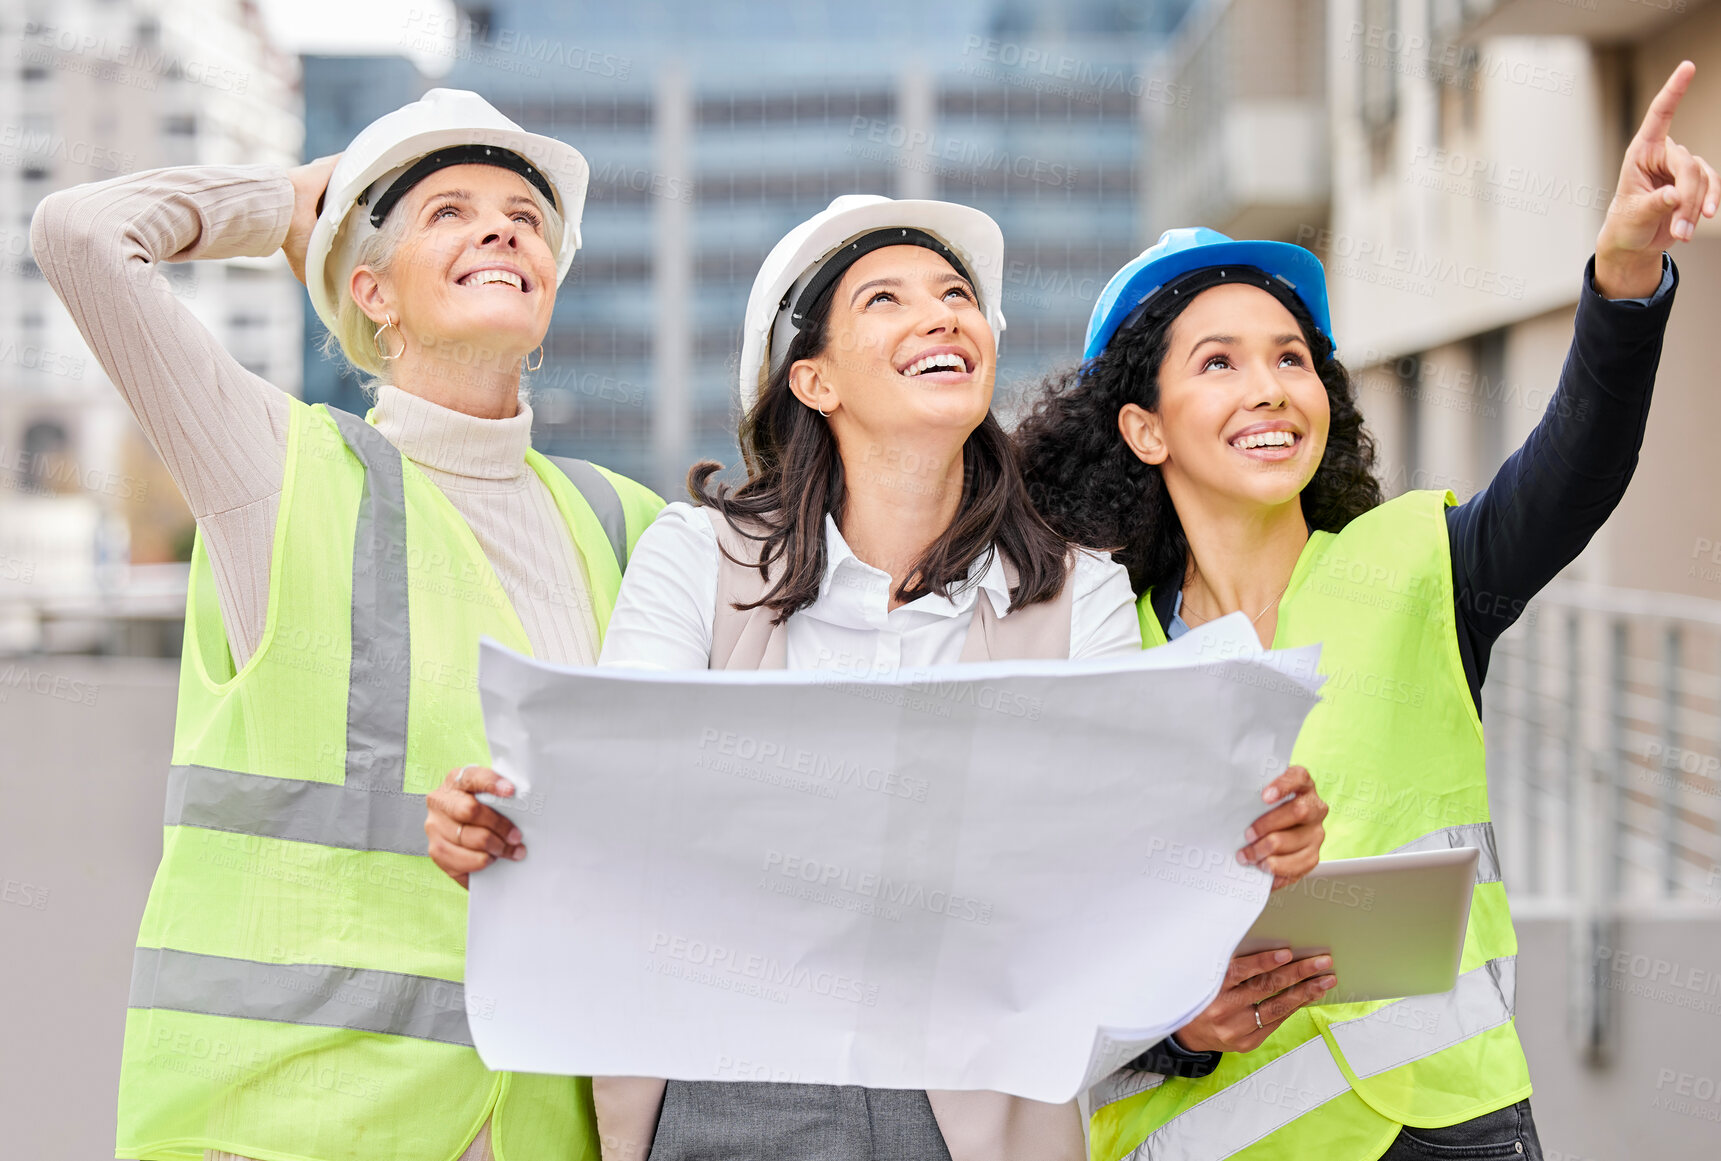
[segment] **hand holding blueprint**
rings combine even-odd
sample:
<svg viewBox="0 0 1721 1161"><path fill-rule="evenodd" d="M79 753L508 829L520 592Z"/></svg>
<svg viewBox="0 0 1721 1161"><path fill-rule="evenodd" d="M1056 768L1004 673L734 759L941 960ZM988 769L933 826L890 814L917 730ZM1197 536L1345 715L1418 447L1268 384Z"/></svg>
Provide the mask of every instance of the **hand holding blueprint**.
<svg viewBox="0 0 1721 1161"><path fill-rule="evenodd" d="M1063 1102L1199 1012L1217 994L1232 950L1263 907L1270 878L1233 857L1316 698L1315 649L1263 655L1245 619L1233 615L1166 647L1107 662L1000 662L924 669L891 681L864 681L813 671L664 673L550 667L484 642L480 684L495 768L516 783L518 798L495 803L520 827L530 855L472 876L467 991L473 1038L488 1067L529 1072L988 1090Z"/></svg>

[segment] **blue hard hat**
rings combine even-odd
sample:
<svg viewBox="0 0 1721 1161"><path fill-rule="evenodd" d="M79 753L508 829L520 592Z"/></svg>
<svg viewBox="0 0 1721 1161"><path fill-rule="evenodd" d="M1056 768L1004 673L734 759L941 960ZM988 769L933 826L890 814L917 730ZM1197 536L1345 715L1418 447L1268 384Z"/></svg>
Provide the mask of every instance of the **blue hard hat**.
<svg viewBox="0 0 1721 1161"><path fill-rule="evenodd" d="M1098 298L1087 331L1083 360L1091 360L1101 353L1131 313L1172 280L1193 271L1234 266L1255 268L1279 280L1303 302L1320 334L1333 343L1324 272L1319 259L1306 248L1288 243L1260 240L1235 240L1205 226L1167 230L1157 242L1114 274Z"/></svg>

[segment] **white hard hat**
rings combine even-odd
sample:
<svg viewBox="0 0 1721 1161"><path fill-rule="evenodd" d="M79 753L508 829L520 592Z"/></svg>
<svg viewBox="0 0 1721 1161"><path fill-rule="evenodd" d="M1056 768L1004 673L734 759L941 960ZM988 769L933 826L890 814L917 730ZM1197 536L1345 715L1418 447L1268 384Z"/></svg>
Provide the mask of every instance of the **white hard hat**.
<svg viewBox="0 0 1721 1161"><path fill-rule="evenodd" d="M562 237L549 239L557 257L557 285L566 277L581 241L579 228L588 184L589 164L580 152L557 139L527 132L472 91L435 88L418 100L377 119L356 136L335 165L306 251L306 282L314 307L326 327L335 332L338 307L359 244L376 231L387 210L416 181L444 165L468 163L496 164L520 173L546 196L562 219ZM369 212L352 213L356 206Z"/></svg>
<svg viewBox="0 0 1721 1161"><path fill-rule="evenodd" d="M754 281L746 312L738 378L742 410L750 412L774 366L781 362L798 329L792 313L802 292L841 250L867 236L894 229L922 232L948 247L972 279L979 303L995 335L1001 335L1006 325L1001 309L1003 270L1003 240L1000 227L989 215L971 207L935 200L897 200L877 195L846 195L835 198L826 209L793 229L770 251Z"/></svg>

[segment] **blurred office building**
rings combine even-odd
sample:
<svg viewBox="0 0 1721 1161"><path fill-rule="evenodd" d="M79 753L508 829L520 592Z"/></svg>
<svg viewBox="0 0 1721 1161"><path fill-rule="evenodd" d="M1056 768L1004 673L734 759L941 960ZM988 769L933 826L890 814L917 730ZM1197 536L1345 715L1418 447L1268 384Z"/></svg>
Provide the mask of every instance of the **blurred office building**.
<svg viewBox="0 0 1721 1161"><path fill-rule="evenodd" d="M580 148L592 165L582 250L559 300L543 366L532 381L538 445L592 458L679 496L688 464L704 456L735 464L735 370L746 295L763 256L782 234L842 193L953 199L978 206L1000 220L1008 244L1000 400L1008 411L1013 388L1077 354L1089 311L1108 274L1140 249L1145 110L1186 101L1188 92L1151 70L1153 51L1189 2L1139 4L969 1L930 9L907 1L788 8L740 3L569 4L517 0L462 8L452 17L415 13L402 30L402 51L450 54L441 85L475 89L530 130L558 136ZM337 126L347 134L402 93L363 62L333 59L306 63L307 140ZM322 368L307 371L307 398L336 398L353 387Z"/></svg>
<svg viewBox="0 0 1721 1161"><path fill-rule="evenodd" d="M125 647L107 639L106 614L136 612L175 621L182 609L183 583L173 567L130 569L187 557L192 523L177 491L30 257L29 226L35 205L48 191L159 166L196 163L296 163L301 144L295 61L270 48L253 5L243 0L28 0L1 5L0 128L0 649ZM292 392L300 387L300 288L278 257L164 266L161 275L179 298L249 369Z"/></svg>

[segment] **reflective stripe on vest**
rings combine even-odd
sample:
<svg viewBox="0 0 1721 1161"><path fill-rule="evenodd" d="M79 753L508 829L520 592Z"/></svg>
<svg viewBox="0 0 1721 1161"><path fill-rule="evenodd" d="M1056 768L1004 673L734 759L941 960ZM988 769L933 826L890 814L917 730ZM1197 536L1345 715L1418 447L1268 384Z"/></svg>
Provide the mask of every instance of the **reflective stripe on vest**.
<svg viewBox="0 0 1721 1161"><path fill-rule="evenodd" d="M135 957L128 1007L172 1010L190 1013L346 1029L417 1038L471 1047L463 984L429 977L330 965L268 963L166 949L139 949Z"/></svg>
<svg viewBox="0 0 1721 1161"><path fill-rule="evenodd" d="M589 461L565 457L547 456L545 458L562 470L595 513L616 557L618 567L625 572L628 553L628 535L625 509L619 494L613 484Z"/></svg>
<svg viewBox="0 0 1721 1161"><path fill-rule="evenodd" d="M259 775L198 765L177 765L170 770L164 823L352 850L425 856L424 799L403 789L411 673L406 508L402 455L376 428L350 413L329 407L342 439L365 468L354 539L350 661L346 732L346 781L341 784ZM434 978L328 965L274 964L169 949L139 948L128 1006L370 1031L470 1046L462 984ZM619 565L625 566L627 541L625 512L615 486L587 461L550 456L598 515ZM376 1008L340 997L381 998Z"/></svg>
<svg viewBox="0 0 1721 1161"><path fill-rule="evenodd" d="M476 683L474 642L486 634L522 651L531 647L505 586L449 498L367 423L292 399L265 632L246 664L234 666L204 537L194 546L162 857L140 927L119 1081L116 1153L127 1157L200 1156L208 1149L249 1157L446 1158L458 1155L487 1117L498 1157L598 1156L588 1080L488 1071L471 1047L462 969L465 895L426 858L423 796L449 769L487 754ZM621 580L601 517L606 493L618 495L635 536L661 505L648 490L603 470L595 505L564 471L528 450L526 464L549 490L590 581L591 614L601 635Z"/></svg>
<svg viewBox="0 0 1721 1161"><path fill-rule="evenodd" d="M170 769L164 825L192 827L362 851L381 851L414 856L426 854L425 809L423 796L373 788L252 774L201 766L176 766Z"/></svg>
<svg viewBox="0 0 1721 1161"><path fill-rule="evenodd" d="M354 850L423 855L426 850L423 797L404 793L405 742L410 681L410 643L408 639L408 582L404 555L389 563L389 545L406 545L404 480L400 453L370 423L330 406L341 436L366 468L355 536L351 663L348 698L346 783L338 784L272 777L195 765L171 768L163 825L182 825ZM620 565L626 566L627 542L625 514L616 488L588 461L546 456L563 470L597 515Z"/></svg>
<svg viewBox="0 0 1721 1161"><path fill-rule="evenodd" d="M365 467L354 538L350 659L346 731L346 782L338 784L252 774L198 765L175 766L170 771L164 823L345 849L425 856L423 796L404 792L410 675L406 510L402 455L377 429L350 413L329 407L344 442ZM462 985L440 979L328 965L274 964L169 949L139 948L128 1006L389 1033L470 1046ZM342 991L381 997L377 1007L341 999Z"/></svg>
<svg viewBox="0 0 1721 1161"><path fill-rule="evenodd" d="M1218 1161L1235 1154L1351 1088L1323 1039L1316 1036L1166 1122L1127 1156L1132 1161ZM1451 992L1398 1000L1364 1016L1332 1026L1331 1031L1358 1077L1368 1077L1430 1056L1511 1019L1515 1000L1515 956L1500 957L1460 976ZM1412 1017L1423 1032L1406 1035L1405 1016Z"/></svg>
<svg viewBox="0 0 1721 1161"><path fill-rule="evenodd" d="M330 408L344 441L365 468L354 543L351 626L352 649L347 716L346 787L403 793L410 682L409 606L405 494L401 453L374 427L350 413ZM390 546L394 546L399 556L390 561Z"/></svg>
<svg viewBox="0 0 1721 1161"><path fill-rule="evenodd" d="M1475 847L1479 851L1475 884L1502 882L1494 830L1491 821L1450 827L1435 831L1396 848L1392 853L1402 853Z"/></svg>

